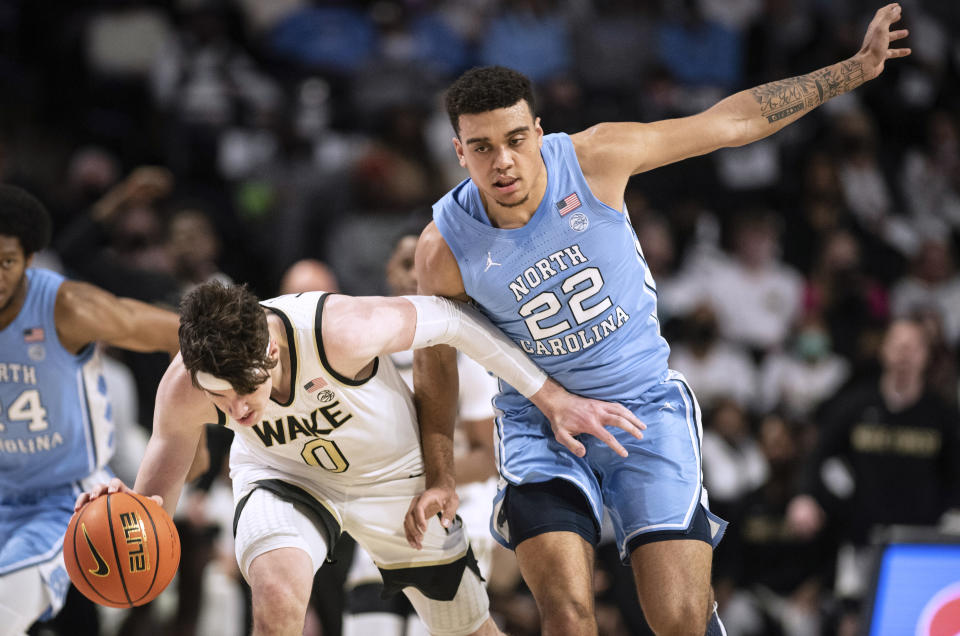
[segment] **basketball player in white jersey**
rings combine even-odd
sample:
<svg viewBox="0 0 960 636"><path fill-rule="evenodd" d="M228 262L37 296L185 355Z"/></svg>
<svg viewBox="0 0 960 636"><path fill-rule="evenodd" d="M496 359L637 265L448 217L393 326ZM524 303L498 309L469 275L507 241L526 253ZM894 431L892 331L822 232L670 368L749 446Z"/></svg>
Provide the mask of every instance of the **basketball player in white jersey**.
<svg viewBox="0 0 960 636"><path fill-rule="evenodd" d="M457 424L454 434L454 461L458 482L456 491L461 501L456 513L463 521L482 576L490 578L494 550L499 549L488 529L488 522L497 488L492 399L498 391L497 381L469 357L459 353L456 360L459 379L459 395L457 405ZM343 636L412 636L424 634L426 629L403 596L382 598L383 585L379 570L366 552L359 547L354 553L346 579L346 601L343 619ZM414 262L418 234L405 234L398 240L386 265L386 282L390 293L395 296L416 294L417 284ZM408 387L413 387L413 351L392 353L391 358Z"/></svg>
<svg viewBox="0 0 960 636"><path fill-rule="evenodd" d="M159 386L153 432L134 490L161 498L166 511L173 513L204 422L214 417L236 432L230 460L235 502L236 554L240 570L252 589L254 634L301 635L313 577L342 530L350 533L378 564L387 592L404 591L432 634L498 634L461 522L452 515L431 518L419 551L408 546L402 520L414 495L423 489L426 476L420 448L420 435L411 394L386 353L444 343L458 347L520 391L551 416L558 438L586 432L608 441L613 436L603 426L617 426L641 438L642 423L620 406L573 396L543 374L524 354L471 308L443 299L416 296L355 298L316 291L259 302L245 287L206 283L187 294L181 305L180 354L169 367ZM78 509L90 498L127 488L117 479L78 497Z"/></svg>

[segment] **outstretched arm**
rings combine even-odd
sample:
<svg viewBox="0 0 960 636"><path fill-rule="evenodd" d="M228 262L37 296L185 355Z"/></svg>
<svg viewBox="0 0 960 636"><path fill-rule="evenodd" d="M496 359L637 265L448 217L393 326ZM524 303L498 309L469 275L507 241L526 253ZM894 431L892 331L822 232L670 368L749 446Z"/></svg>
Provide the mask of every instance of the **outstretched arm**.
<svg viewBox="0 0 960 636"><path fill-rule="evenodd" d="M138 493L161 498L164 509L172 516L201 439L206 422L216 422L216 411L204 395L193 386L181 358L177 356L165 373L158 388L153 430L133 488ZM74 506L78 509L89 500L106 493L131 490L118 479L113 479L110 484L103 484L80 496Z"/></svg>
<svg viewBox="0 0 960 636"><path fill-rule="evenodd" d="M868 27L860 50L848 59L804 75L772 82L739 92L724 99L705 111L693 116L650 123L602 123L573 136L580 163L595 195L618 210L622 201L622 191L629 176L691 157L708 153L720 148L745 145L771 135L835 96L845 93L880 75L887 60L910 55L910 48L892 48L891 44L908 36L907 29L891 30L891 25L901 20L901 6L895 2L878 10Z"/></svg>
<svg viewBox="0 0 960 636"><path fill-rule="evenodd" d="M178 331L178 316L174 313L130 298L119 298L108 292L93 285L76 281L65 281L58 291L55 309L55 319L58 335L65 348L73 352L77 352L92 341L100 341L113 346L140 352L167 351L173 358L179 350Z"/></svg>

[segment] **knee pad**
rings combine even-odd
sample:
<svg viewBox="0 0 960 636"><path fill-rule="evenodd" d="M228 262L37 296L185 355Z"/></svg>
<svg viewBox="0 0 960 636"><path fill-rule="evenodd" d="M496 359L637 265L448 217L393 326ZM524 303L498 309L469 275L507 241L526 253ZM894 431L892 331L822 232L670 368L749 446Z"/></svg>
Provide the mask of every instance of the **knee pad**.
<svg viewBox="0 0 960 636"><path fill-rule="evenodd" d="M486 590L481 580L471 569L466 568L456 594L452 601L438 601L430 599L414 588L408 587L403 590L431 634L435 636L465 636L474 632L489 618L489 601Z"/></svg>
<svg viewBox="0 0 960 636"><path fill-rule="evenodd" d="M307 514L299 509L298 505L282 499L274 493L259 487L251 493L241 513L236 525L235 554L241 572L247 580L249 567L255 557L272 550L285 547L299 548L312 558L314 573L319 569L327 555L328 543L326 532L317 526Z"/></svg>

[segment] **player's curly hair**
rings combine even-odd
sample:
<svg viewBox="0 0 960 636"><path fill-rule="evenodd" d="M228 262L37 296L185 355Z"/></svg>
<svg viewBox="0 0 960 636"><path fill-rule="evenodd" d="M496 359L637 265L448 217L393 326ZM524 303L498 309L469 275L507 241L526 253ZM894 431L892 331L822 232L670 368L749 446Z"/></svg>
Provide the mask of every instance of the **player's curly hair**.
<svg viewBox="0 0 960 636"><path fill-rule="evenodd" d="M531 81L524 75L515 70L500 66L474 67L461 75L445 92L445 106L452 125L458 136L460 132L459 125L459 117L463 114L475 114L512 106L522 99L527 101L531 114L535 115L535 103Z"/></svg>
<svg viewBox="0 0 960 636"><path fill-rule="evenodd" d="M49 213L43 204L31 194L19 187L7 184L0 184L0 235L16 237L19 241L26 257L31 255L47 247L51 239L52 225Z"/></svg>
<svg viewBox="0 0 960 636"><path fill-rule="evenodd" d="M194 386L198 386L195 373L202 371L228 381L240 395L252 393L265 381L270 370L277 364L266 355L269 338L266 316L256 296L244 285L225 285L216 280L198 286L186 294L181 301L179 335L181 354Z"/></svg>

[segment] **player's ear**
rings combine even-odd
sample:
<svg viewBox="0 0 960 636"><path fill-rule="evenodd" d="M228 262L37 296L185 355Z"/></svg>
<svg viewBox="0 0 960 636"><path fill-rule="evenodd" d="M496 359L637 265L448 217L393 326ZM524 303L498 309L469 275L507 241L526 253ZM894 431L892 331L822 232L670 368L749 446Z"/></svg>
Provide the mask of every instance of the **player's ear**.
<svg viewBox="0 0 960 636"><path fill-rule="evenodd" d="M461 167L466 167L466 165L463 146L458 136L451 138L457 155L458 161Z"/></svg>
<svg viewBox="0 0 960 636"><path fill-rule="evenodd" d="M544 132L541 125L541 117L536 117L534 121L534 128L536 132L538 141L538 145L542 147L543 139Z"/></svg>

